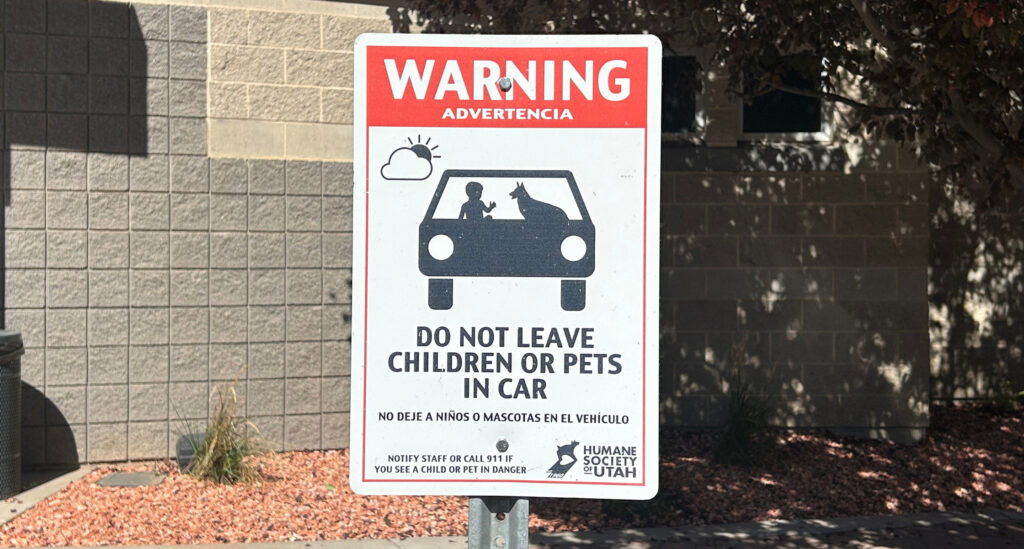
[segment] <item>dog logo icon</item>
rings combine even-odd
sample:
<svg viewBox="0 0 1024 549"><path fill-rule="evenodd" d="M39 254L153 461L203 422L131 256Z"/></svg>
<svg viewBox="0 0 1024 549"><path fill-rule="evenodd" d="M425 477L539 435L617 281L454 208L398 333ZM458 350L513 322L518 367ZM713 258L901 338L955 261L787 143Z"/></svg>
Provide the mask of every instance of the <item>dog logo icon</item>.
<svg viewBox="0 0 1024 549"><path fill-rule="evenodd" d="M571 443L557 447L556 453L557 455L557 460L547 471L549 474L548 478L563 478L568 471L574 466L578 459L574 456L574 451L579 442L573 440Z"/></svg>

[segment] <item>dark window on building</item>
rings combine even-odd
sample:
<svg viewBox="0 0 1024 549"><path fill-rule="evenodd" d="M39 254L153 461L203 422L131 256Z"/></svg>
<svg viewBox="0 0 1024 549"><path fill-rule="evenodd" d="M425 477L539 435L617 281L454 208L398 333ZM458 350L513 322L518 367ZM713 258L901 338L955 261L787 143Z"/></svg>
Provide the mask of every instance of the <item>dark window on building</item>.
<svg viewBox="0 0 1024 549"><path fill-rule="evenodd" d="M823 103L821 98L805 96L777 90L772 90L754 98L752 102L744 103L743 112L743 133L815 133L823 130ZM822 90L822 78L819 72L814 72L815 63L810 67L786 69L782 71L780 81L787 86L813 91ZM820 68L820 58L815 65Z"/></svg>
<svg viewBox="0 0 1024 549"><path fill-rule="evenodd" d="M674 133L685 132L693 132L697 130L697 98L701 90L700 71L700 66L695 56L665 56L662 61L662 132Z"/></svg>

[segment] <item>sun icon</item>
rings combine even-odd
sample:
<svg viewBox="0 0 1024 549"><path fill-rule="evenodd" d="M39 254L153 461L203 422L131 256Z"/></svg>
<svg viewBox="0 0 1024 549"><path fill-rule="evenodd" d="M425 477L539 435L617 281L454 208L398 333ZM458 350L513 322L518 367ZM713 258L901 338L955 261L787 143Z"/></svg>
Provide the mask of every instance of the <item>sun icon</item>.
<svg viewBox="0 0 1024 549"><path fill-rule="evenodd" d="M391 180L421 181L427 179L433 172L433 160L442 157L433 154L439 145L430 146L431 138L427 138L425 143L422 139L422 135L418 134L415 143L410 137L406 137L409 146L400 146L391 152L387 161L381 168L381 175L384 179Z"/></svg>
<svg viewBox="0 0 1024 549"><path fill-rule="evenodd" d="M411 139L411 137L407 138L410 145L409 149L410 149L419 157L429 161L433 158L442 158L439 156L431 153L438 148L438 144L430 148L429 146L431 139L429 136L424 144L422 141L421 135L417 135L417 139L415 143Z"/></svg>

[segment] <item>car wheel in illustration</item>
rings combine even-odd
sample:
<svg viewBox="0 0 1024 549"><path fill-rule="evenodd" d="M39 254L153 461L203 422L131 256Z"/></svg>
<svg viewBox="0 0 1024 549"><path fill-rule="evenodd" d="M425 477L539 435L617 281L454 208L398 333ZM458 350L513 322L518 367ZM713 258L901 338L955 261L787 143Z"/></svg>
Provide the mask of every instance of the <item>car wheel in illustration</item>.
<svg viewBox="0 0 1024 549"><path fill-rule="evenodd" d="M453 280L448 277L443 279L429 279L428 284L428 304L431 309L436 310L446 310L451 309L453 302Z"/></svg>
<svg viewBox="0 0 1024 549"><path fill-rule="evenodd" d="M561 280L561 306L563 310L570 311L580 311L584 309L586 302L586 280Z"/></svg>

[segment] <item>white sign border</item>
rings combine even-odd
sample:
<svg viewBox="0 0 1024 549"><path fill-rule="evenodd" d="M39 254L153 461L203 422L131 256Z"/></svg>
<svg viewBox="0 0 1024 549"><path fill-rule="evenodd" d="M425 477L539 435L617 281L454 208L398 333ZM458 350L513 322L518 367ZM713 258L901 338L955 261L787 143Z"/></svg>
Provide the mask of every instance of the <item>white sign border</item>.
<svg viewBox="0 0 1024 549"><path fill-rule="evenodd" d="M354 51L353 198L352 287L350 365L351 377L350 446L349 450L350 484L354 492L365 495L485 495L619 499L652 499L658 491L659 359L660 202L661 86L661 70L662 48L659 38L651 35L451 35L366 33L356 38ZM365 368L367 303L366 298L367 271L365 238L368 232L368 139L366 86L367 82L367 46L502 48L574 47L587 48L642 47L648 51L647 122L645 128L644 261L643 368L643 474L639 483L619 483L576 481L509 480L501 482L465 480L428 481L406 480L368 481L362 477L366 404L363 396L366 392Z"/></svg>

